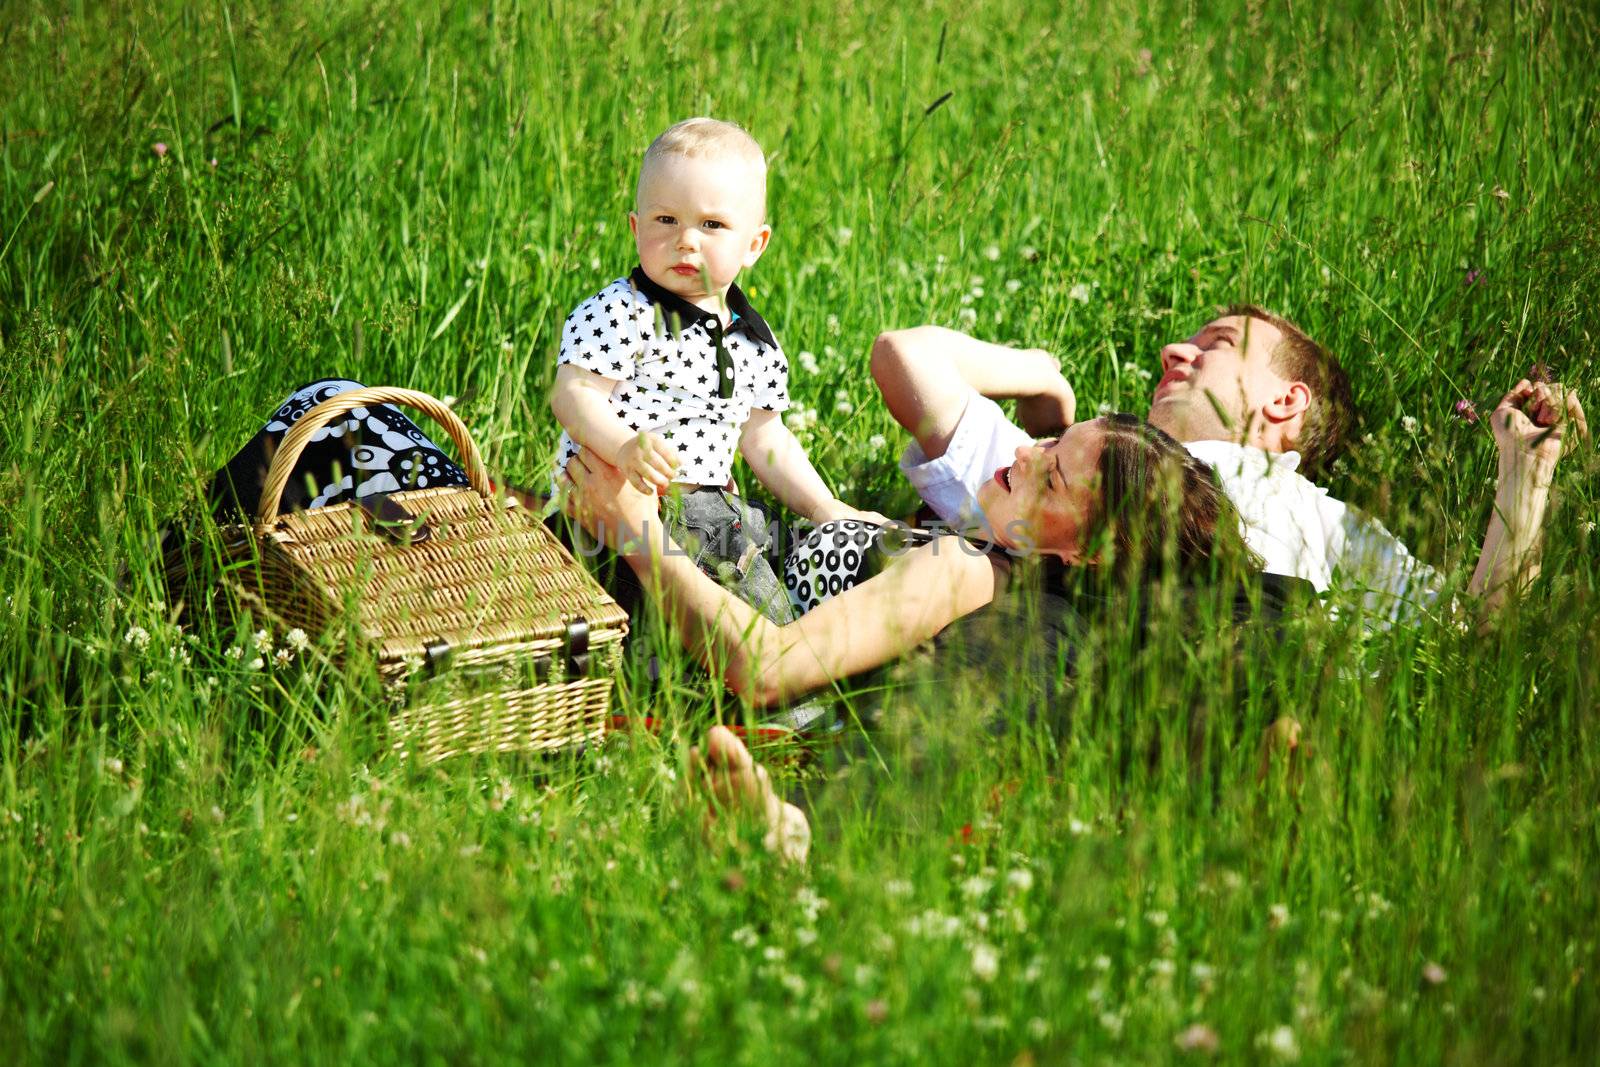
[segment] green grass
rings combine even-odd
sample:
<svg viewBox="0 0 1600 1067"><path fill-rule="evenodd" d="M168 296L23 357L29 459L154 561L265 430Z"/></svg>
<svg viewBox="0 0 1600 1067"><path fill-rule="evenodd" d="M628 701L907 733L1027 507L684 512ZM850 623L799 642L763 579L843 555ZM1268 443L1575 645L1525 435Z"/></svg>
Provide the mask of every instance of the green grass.
<svg viewBox="0 0 1600 1067"><path fill-rule="evenodd" d="M1492 493L1493 444L1450 413L1457 398L1492 398L1540 359L1600 399L1594 354L1600 299L1600 20L1583 4L725 4L43 4L16 2L0 38L0 490L0 1043L24 1061L1148 1062L1182 1057L1173 1037L1195 1022L1213 1028L1227 1062L1271 1062L1280 1026L1303 1062L1586 1063L1600 1037L1600 825L1595 450L1587 446L1562 464L1541 579L1502 631L1480 639L1433 622L1362 640L1348 623L1319 623L1248 664L1221 699L1216 641L1175 642L1138 670L1107 644L1048 727L1024 721L1028 678L932 670L916 656L865 758L811 783L815 855L806 871L783 870L753 846L710 848L676 782L709 703L690 694L621 703L676 725L575 759L462 761L424 771L392 757L366 676L249 668L219 631L178 635L162 602L156 535L289 388L328 372L453 395L498 472L537 485L557 437L545 400L564 314L632 263L625 217L638 153L669 122L702 111L742 121L769 151L774 243L747 286L792 355L815 352L819 374L794 373L795 400L819 413L808 441L819 466L855 504L904 509L892 423L875 403L864 355L879 329L933 320L1058 351L1084 403L1143 411L1158 350L1237 298L1280 308L1334 348L1351 368L1368 435L1330 481L1456 577L1471 569ZM1299 715L1317 749L1303 788L1255 784L1254 732L1280 710ZM1208 712L1208 758L1192 764L1177 743L1196 707Z"/></svg>

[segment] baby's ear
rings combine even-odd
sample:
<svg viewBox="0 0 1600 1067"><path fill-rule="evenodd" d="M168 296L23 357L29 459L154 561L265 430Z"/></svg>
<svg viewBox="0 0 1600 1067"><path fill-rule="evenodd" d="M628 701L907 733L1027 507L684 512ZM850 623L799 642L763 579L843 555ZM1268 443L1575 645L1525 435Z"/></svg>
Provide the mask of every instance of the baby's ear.
<svg viewBox="0 0 1600 1067"><path fill-rule="evenodd" d="M751 241L743 260L743 267L748 268L754 266L764 252L770 240L772 229L770 225L764 223L752 236Z"/></svg>
<svg viewBox="0 0 1600 1067"><path fill-rule="evenodd" d="M628 212L628 219L631 233L636 237L638 232L638 218L636 210Z"/></svg>

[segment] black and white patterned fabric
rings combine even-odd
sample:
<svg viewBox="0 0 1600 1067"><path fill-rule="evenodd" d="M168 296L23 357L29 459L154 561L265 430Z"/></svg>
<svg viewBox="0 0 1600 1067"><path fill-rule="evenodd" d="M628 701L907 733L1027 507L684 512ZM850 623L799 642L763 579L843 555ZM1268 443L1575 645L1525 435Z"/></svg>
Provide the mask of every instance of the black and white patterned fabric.
<svg viewBox="0 0 1600 1067"><path fill-rule="evenodd" d="M360 406L316 431L299 457L281 498L280 511L314 508L398 490L469 484L464 471L453 461L400 410L388 405ZM227 510L252 517L257 510L268 467L284 436L307 412L331 397L363 386L359 382L343 379L323 379L298 389L279 406L265 424L213 480L209 496L218 515Z"/></svg>
<svg viewBox="0 0 1600 1067"><path fill-rule="evenodd" d="M854 520L832 520L797 538L784 561L783 584L798 616L881 573L890 561L942 537L963 536L949 529L918 529L899 524L884 525ZM951 548L997 558L1007 551L994 543L968 537L964 548Z"/></svg>
<svg viewBox="0 0 1600 1067"><path fill-rule="evenodd" d="M637 267L629 277L618 279L580 305L566 321L558 359L617 382L610 395L611 407L630 429L657 433L675 448L682 463L677 481L690 485L722 486L729 482L740 434L753 408L780 412L789 406L787 360L769 328L735 284L726 295L732 322L724 329L720 319L658 286ZM578 451L569 434L562 433L558 470Z"/></svg>

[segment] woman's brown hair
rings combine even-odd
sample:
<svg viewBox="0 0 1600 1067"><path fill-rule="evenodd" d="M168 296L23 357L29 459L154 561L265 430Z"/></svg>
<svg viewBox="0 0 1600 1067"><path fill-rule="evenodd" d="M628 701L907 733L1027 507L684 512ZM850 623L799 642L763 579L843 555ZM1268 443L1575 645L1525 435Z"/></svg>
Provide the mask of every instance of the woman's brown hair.
<svg viewBox="0 0 1600 1067"><path fill-rule="evenodd" d="M1236 511L1218 483L1210 467L1193 456L1170 435L1135 416L1117 412L1103 417L1104 435L1099 471L1101 478L1101 507L1098 519L1099 557L1114 575L1152 577L1167 573L1189 578L1226 564L1259 570L1260 562L1244 543Z"/></svg>

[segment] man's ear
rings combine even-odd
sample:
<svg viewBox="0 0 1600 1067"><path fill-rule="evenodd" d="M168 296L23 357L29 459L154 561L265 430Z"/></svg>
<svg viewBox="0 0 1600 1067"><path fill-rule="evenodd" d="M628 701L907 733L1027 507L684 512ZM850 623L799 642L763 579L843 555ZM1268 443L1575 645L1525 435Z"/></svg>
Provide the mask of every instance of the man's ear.
<svg viewBox="0 0 1600 1067"><path fill-rule="evenodd" d="M764 223L753 236L742 262L743 268L749 268L754 266L764 252L770 240L772 229L770 225Z"/></svg>
<svg viewBox="0 0 1600 1067"><path fill-rule="evenodd" d="M1285 385L1272 400L1263 406L1262 413L1270 423L1280 425L1284 424L1303 416L1309 409L1312 397L1310 389L1305 383L1296 381Z"/></svg>

